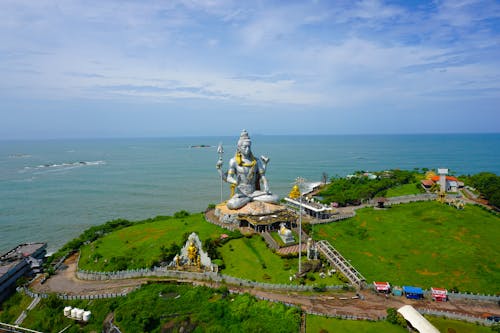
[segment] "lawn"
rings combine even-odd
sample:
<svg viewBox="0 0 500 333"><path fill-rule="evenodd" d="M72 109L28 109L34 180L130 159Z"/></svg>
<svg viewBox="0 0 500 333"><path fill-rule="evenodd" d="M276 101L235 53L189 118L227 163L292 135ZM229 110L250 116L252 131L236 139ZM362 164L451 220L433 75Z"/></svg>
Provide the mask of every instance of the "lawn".
<svg viewBox="0 0 500 333"><path fill-rule="evenodd" d="M128 269L135 268L142 268L149 267L157 261L161 253L160 246L168 247L174 242L183 247L182 238L185 233L196 232L203 243L208 238L219 238L221 234L228 231L212 224L206 222L202 214L194 214L181 218L166 218L163 220L146 223L140 223L111 233L93 242L82 247L79 268L88 270L99 271L112 271L118 269L117 264L125 262Z"/></svg>
<svg viewBox="0 0 500 333"><path fill-rule="evenodd" d="M392 333L407 332L407 330L400 326L389 323L385 321L379 321L375 322L367 321L345 320L312 315L307 315L306 322L306 332L316 333L318 332L369 333L379 333L377 332ZM440 332L469 333L485 333L492 332L491 328L484 326L480 326L472 323L431 316L425 316Z"/></svg>
<svg viewBox="0 0 500 333"><path fill-rule="evenodd" d="M420 183L412 183L410 184L406 184L391 188L387 189L386 197L393 197L409 195L420 194L422 193L422 189Z"/></svg>
<svg viewBox="0 0 500 333"><path fill-rule="evenodd" d="M198 234L202 243L208 238L216 239L227 230L206 222L202 214L194 214L183 218L167 218L153 222L141 223L112 232L93 242L82 247L79 265L80 269L96 271L112 271L126 269L147 268L157 263L161 253L160 246L169 247L173 242L183 247L182 240L184 234L194 232ZM271 251L261 237L257 235L251 238L233 239L219 248L222 257L226 267L221 273L241 278L261 282L278 283L290 283L289 277L298 271L298 259L284 259ZM318 273L309 276L306 283L311 284L339 285L343 283L335 277L320 278Z"/></svg>
<svg viewBox="0 0 500 333"><path fill-rule="evenodd" d="M268 249L266 244L260 236L255 235L250 238L245 238L234 239L224 245L220 249L226 268L220 273L232 276L260 282L275 283L290 283L289 277L298 271L298 258L284 259L279 256ZM314 275L315 281L307 280L307 284L339 285L343 283L335 277L320 278L318 272ZM296 279L294 283L299 283ZM305 257L301 258L305 261Z"/></svg>
<svg viewBox="0 0 500 333"><path fill-rule="evenodd" d="M335 318L331 318L313 315L307 315L306 320L306 332L314 333L323 332L363 333L377 333L381 332L388 333L404 333L408 331L402 327L384 321L379 321L375 322L360 320L344 320Z"/></svg>
<svg viewBox="0 0 500 333"><path fill-rule="evenodd" d="M489 327L477 325L476 324L463 321L453 320L440 317L430 316L425 316L427 320L433 324L440 332L468 333L491 333L492 329Z"/></svg>
<svg viewBox="0 0 500 333"><path fill-rule="evenodd" d="M375 281L388 281L395 285L415 285L427 288L432 286L449 288L456 287L461 291L468 291L498 294L500 290L500 248L497 243L500 238L500 218L476 206L468 205L462 211L437 202L420 202L394 206L386 210L375 210L371 208L359 209L355 217L338 223L316 226L314 234L316 239L326 239L336 248L366 277L368 282Z"/></svg>

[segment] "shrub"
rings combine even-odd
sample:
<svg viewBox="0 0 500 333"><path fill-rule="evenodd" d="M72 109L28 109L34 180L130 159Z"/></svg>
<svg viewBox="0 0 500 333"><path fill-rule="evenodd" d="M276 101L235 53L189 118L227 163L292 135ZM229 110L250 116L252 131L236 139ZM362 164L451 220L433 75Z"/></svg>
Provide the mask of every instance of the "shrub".
<svg viewBox="0 0 500 333"><path fill-rule="evenodd" d="M406 320L399 314L395 308L388 308L387 311L387 318L386 320L390 323L395 325L399 325L403 327L407 327Z"/></svg>
<svg viewBox="0 0 500 333"><path fill-rule="evenodd" d="M321 284L315 285L313 288L313 290L318 292L322 292L326 291L326 284L322 283Z"/></svg>
<svg viewBox="0 0 500 333"><path fill-rule="evenodd" d="M189 212L185 211L186 210L182 210L174 213L174 218L184 218L189 216L190 215Z"/></svg>

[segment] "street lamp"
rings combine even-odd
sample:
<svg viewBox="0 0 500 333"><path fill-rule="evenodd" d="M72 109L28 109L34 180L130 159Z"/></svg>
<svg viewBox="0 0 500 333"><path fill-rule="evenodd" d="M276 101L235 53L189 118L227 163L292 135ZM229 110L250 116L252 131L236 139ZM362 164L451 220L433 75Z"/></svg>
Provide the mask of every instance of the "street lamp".
<svg viewBox="0 0 500 333"><path fill-rule="evenodd" d="M295 182L296 184L299 188L299 194L300 192L299 201L300 202L299 209L299 267L298 272L300 275L301 271L301 263L302 243L301 239L302 237L302 231L301 227L302 221L302 191L301 187L305 181L305 179L301 177L297 177Z"/></svg>

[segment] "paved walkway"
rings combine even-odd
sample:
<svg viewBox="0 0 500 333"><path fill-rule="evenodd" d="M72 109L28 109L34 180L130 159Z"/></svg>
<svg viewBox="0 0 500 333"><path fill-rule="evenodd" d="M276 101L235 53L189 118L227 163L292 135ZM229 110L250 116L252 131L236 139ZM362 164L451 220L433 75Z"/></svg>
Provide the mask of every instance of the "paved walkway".
<svg viewBox="0 0 500 333"><path fill-rule="evenodd" d="M279 248L276 252L280 254L284 255L292 253L298 253L299 251L299 246L298 244L290 246ZM302 243L302 251L303 253L307 251L307 245L306 243Z"/></svg>
<svg viewBox="0 0 500 333"><path fill-rule="evenodd" d="M40 297L35 297L29 305L26 310L24 310L16 320L14 324L14 325L18 326L21 325L24 320L27 316L27 311L29 311L33 309L40 301Z"/></svg>

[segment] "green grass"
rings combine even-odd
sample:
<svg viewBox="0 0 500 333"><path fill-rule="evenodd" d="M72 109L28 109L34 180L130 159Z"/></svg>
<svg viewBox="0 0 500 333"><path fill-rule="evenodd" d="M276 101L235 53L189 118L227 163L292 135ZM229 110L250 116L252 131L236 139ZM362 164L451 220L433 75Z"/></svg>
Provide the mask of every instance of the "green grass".
<svg viewBox="0 0 500 333"><path fill-rule="evenodd" d="M119 269L117 265L119 261L125 262L128 269L151 267L159 258L161 253L160 246L168 247L174 242L183 247L182 238L185 233L196 232L203 243L209 237L214 239L227 232L226 230L206 222L202 214L194 214L183 218L166 218L163 220L146 223L142 223L113 232L93 242L82 247L79 268L88 270L99 271L111 271Z"/></svg>
<svg viewBox="0 0 500 333"><path fill-rule="evenodd" d="M112 232L93 242L82 247L79 265L80 269L96 271L109 271L150 267L158 261L161 253L160 246L168 247L174 242L181 246L182 235L195 231L203 242L208 238L217 239L223 233L227 233L226 230L205 221L201 213L182 218L167 218L157 221L145 223L141 223ZM271 251L259 235L251 238L243 238L231 240L218 249L227 268L221 273L254 281L273 283L290 283L289 279L298 269L298 259L284 259ZM307 279L306 283L311 284L338 285L342 283L335 277L320 278L319 273L313 274L314 281Z"/></svg>
<svg viewBox="0 0 500 333"><path fill-rule="evenodd" d="M297 271L297 262L293 259L283 259L269 250L265 242L258 235L250 238L245 237L238 239L232 240L220 248L221 253L226 267L222 272L224 274L256 281L274 283L288 283L290 276Z"/></svg>
<svg viewBox="0 0 500 333"><path fill-rule="evenodd" d="M389 281L394 285L415 285L427 288L432 286L451 288L457 286L458 290L500 294L500 266L500 248L497 243L500 238L500 218L476 206L467 205L463 211L437 202L420 202L394 206L387 210L376 210L369 208L358 210L355 217L344 221L315 227L315 238L327 240L365 276L369 282L374 280Z"/></svg>
<svg viewBox="0 0 500 333"><path fill-rule="evenodd" d="M429 316L425 316L427 320L433 324L440 332L468 333L491 333L492 331L490 327L482 326L467 322L442 318L442 317Z"/></svg>
<svg viewBox="0 0 500 333"><path fill-rule="evenodd" d="M29 296L27 296L23 293L16 292L12 295L2 303L0 305L0 322L4 322L12 325L22 312L28 307L32 300Z"/></svg>
<svg viewBox="0 0 500 333"><path fill-rule="evenodd" d="M404 333L408 331L402 327L384 321L379 321L375 322L359 320L344 320L335 318L331 318L313 315L307 315L306 322L306 332L314 333L325 332L362 333L377 333L381 332L388 333Z"/></svg>
<svg viewBox="0 0 500 333"><path fill-rule="evenodd" d="M268 249L266 244L260 236L256 235L250 238L241 238L232 240L220 248L226 267L221 273L232 276L254 281L272 283L290 283L289 277L297 272L298 268L298 258L286 259L282 258ZM335 277L320 278L318 273L314 273L314 281L306 280L307 284L339 285L343 283ZM292 283L299 283L297 279Z"/></svg>
<svg viewBox="0 0 500 333"><path fill-rule="evenodd" d="M423 192L419 183L412 183L410 184L406 184L391 188L387 190L386 197L394 197L408 195L419 194Z"/></svg>
<svg viewBox="0 0 500 333"><path fill-rule="evenodd" d="M58 332L69 325L67 332L71 333L82 332L101 332L103 327L103 321L109 313L114 312L115 322L122 332L161 332L165 331L178 332L182 330L189 332L298 332L300 325L300 310L294 307L290 308L278 303L257 300L252 296L247 294L239 295L227 295L227 289L211 289L207 287L195 287L191 285L161 284L148 284L124 297L115 299L84 301L63 301L52 298L42 300L39 305L29 312L28 316L22 326L45 332ZM87 325L80 325L63 316L63 308L68 305L92 311L91 319Z"/></svg>
<svg viewBox="0 0 500 333"><path fill-rule="evenodd" d="M384 321L379 321L375 322L365 321L345 320L312 315L307 315L306 322L306 332L316 333L318 332L369 333L376 333L380 332L389 333L403 333L408 331L402 327ZM477 325L472 323L431 316L425 316L440 332L469 333L485 333L492 332L489 327Z"/></svg>
<svg viewBox="0 0 500 333"><path fill-rule="evenodd" d="M80 332L98 332L102 331L102 326L103 322L111 308L118 306L119 299L93 300L65 301L58 299L55 295L51 295L48 299L42 299L38 305L33 310L29 311L27 316L22 325L22 327L28 328L44 332L58 332L69 326L65 332L73 333ZM64 317L63 312L64 306L69 306L76 307L91 311L91 318L87 324L81 326L74 320Z"/></svg>

